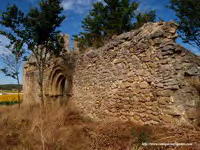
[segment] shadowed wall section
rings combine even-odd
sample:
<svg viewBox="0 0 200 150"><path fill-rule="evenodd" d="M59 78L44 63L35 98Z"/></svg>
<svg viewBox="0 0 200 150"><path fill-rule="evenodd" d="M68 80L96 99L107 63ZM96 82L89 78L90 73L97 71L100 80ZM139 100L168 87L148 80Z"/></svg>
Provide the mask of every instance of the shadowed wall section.
<svg viewBox="0 0 200 150"><path fill-rule="evenodd" d="M66 66L62 66L62 64L53 66L48 76L48 79L46 83L46 90L45 94L47 98L47 100L58 100L61 104L65 104L71 95L72 81L72 77Z"/></svg>
<svg viewBox="0 0 200 150"><path fill-rule="evenodd" d="M97 49L91 48L84 53L69 51L61 58L55 58L45 71L45 95L47 101L55 100L65 104L68 100L74 104L84 115L88 116L94 120L117 120L132 121L141 124L171 124L175 125L182 124L197 124L199 120L198 111L200 108L200 61L199 57L193 54L176 43L177 34L176 33L177 25L172 22L159 22L155 23L148 23L139 29L125 33L115 37L102 47ZM34 67L34 64L29 61L25 67L24 80L25 78L24 88L25 102L38 102L38 94L39 89L37 85L37 71Z"/></svg>
<svg viewBox="0 0 200 150"><path fill-rule="evenodd" d="M52 64L48 66L45 72L44 79L44 93L46 101L46 102L57 101L61 104L65 104L71 96L72 86L72 71L73 69L69 67L69 65L65 60L60 58L56 58L52 63ZM39 86L37 82L38 76L38 72L34 63L27 63L25 67L24 68L24 98L29 100L28 101L24 101L25 104L38 103L40 102L39 90Z"/></svg>
<svg viewBox="0 0 200 150"><path fill-rule="evenodd" d="M198 124L198 114L200 98L199 89L200 82L198 82L200 78L200 61L199 57L193 54L176 43L177 34L176 33L177 25L171 22L159 22L157 23L148 23L139 29L119 35L120 36L115 37L102 47L98 49L93 49L89 50L77 59L76 65L73 78L73 100L76 106L82 110L82 113L97 120L121 120L137 122L139 124L172 124L176 125L181 124Z"/></svg>

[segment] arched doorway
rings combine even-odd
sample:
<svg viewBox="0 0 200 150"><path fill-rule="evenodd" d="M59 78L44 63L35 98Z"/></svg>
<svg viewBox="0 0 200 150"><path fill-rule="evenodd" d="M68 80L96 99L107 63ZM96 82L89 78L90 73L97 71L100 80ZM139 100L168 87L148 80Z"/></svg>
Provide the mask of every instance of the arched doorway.
<svg viewBox="0 0 200 150"><path fill-rule="evenodd" d="M53 68L50 74L48 82L48 97L53 100L59 101L61 105L62 104L66 104L68 100L71 95L71 87L72 83L71 77L68 73L67 69L61 66L57 66Z"/></svg>

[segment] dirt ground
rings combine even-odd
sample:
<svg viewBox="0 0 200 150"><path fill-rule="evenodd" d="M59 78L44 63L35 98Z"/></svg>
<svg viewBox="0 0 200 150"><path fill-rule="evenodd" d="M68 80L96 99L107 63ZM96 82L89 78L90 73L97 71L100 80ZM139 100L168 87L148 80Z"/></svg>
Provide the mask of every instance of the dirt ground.
<svg viewBox="0 0 200 150"><path fill-rule="evenodd" d="M0 107L0 150L200 150L200 130L196 128L180 127L176 127L144 126L140 126L130 122L94 122L91 118L82 116L77 109L69 105L65 107L56 107L48 106L42 109L38 106L21 107L20 109L16 106L5 106ZM170 146L169 143L178 143L177 146ZM168 144L168 146L164 145L162 146L154 144ZM187 145L180 145L181 143Z"/></svg>

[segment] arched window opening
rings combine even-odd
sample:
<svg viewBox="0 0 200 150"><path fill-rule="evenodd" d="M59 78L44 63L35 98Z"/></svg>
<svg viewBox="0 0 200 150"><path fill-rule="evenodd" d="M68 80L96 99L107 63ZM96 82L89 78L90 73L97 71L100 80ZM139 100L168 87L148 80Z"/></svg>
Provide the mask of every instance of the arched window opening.
<svg viewBox="0 0 200 150"><path fill-rule="evenodd" d="M61 82L60 88L62 89L60 91L62 96L66 95L65 94L65 85L66 79L64 78Z"/></svg>
<svg viewBox="0 0 200 150"><path fill-rule="evenodd" d="M69 99L71 95L71 91L72 83L71 76L67 70L66 71L65 67L58 66L53 68L52 69L52 70L49 77L49 81L47 85L48 85L47 90L48 90L48 94L47 94L50 99L52 98L52 100L58 100L62 104L66 103L68 99Z"/></svg>

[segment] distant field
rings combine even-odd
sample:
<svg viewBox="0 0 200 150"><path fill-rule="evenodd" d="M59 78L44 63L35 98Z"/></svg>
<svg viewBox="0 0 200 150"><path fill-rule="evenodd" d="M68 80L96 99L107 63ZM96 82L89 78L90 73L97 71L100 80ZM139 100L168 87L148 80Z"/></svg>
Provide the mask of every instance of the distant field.
<svg viewBox="0 0 200 150"><path fill-rule="evenodd" d="M22 89L22 85L18 86L17 84L3 84L5 85L0 85L0 92L3 91L5 93L12 93L17 91L19 87L21 91Z"/></svg>
<svg viewBox="0 0 200 150"><path fill-rule="evenodd" d="M2 105L6 104L5 105L17 104L22 102L23 94L20 94L20 100L18 100L18 94L10 94L8 95L0 95L0 104Z"/></svg>
<svg viewBox="0 0 200 150"><path fill-rule="evenodd" d="M17 91L11 90L1 90L0 93L17 93Z"/></svg>

